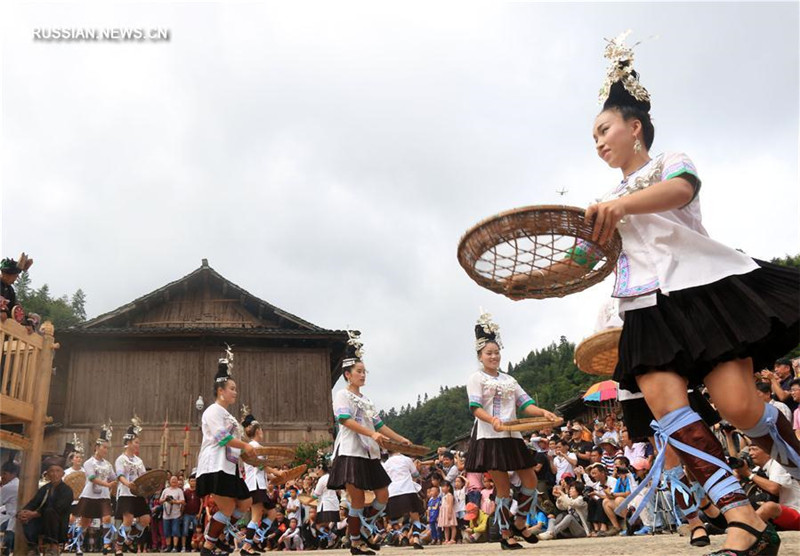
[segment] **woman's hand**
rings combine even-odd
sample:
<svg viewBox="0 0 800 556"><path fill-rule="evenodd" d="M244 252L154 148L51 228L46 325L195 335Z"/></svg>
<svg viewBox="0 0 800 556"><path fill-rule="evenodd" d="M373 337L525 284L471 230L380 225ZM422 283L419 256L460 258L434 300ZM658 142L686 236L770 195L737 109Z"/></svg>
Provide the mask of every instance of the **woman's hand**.
<svg viewBox="0 0 800 556"><path fill-rule="evenodd" d="M588 224L594 220L592 236L592 240L601 245L605 244L612 236L620 221L626 214L624 206L623 198L591 205L587 209L585 215L585 223Z"/></svg>
<svg viewBox="0 0 800 556"><path fill-rule="evenodd" d="M400 436L400 438L399 442L406 445L412 445L413 443L409 440L406 438L402 436Z"/></svg>
<svg viewBox="0 0 800 556"><path fill-rule="evenodd" d="M246 443L244 448L243 449L244 452L250 456L256 455L255 454L255 448L252 444Z"/></svg>
<svg viewBox="0 0 800 556"><path fill-rule="evenodd" d="M549 420L554 421L558 421L561 419L553 413L549 411L540 408L542 412L541 416Z"/></svg>
<svg viewBox="0 0 800 556"><path fill-rule="evenodd" d="M493 417L491 423L495 431L500 432L501 432L502 420L498 417Z"/></svg>
<svg viewBox="0 0 800 556"><path fill-rule="evenodd" d="M379 432L376 431L371 434L371 438L377 442L379 446L383 447L385 442L391 440L386 436L384 435Z"/></svg>

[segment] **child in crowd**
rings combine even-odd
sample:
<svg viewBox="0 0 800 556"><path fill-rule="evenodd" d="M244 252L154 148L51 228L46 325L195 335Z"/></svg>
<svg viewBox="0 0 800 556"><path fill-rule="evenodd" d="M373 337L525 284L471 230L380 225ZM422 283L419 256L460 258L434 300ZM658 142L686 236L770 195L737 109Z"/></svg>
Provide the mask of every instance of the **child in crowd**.
<svg viewBox="0 0 800 556"><path fill-rule="evenodd" d="M428 492L427 516L431 535L431 544L441 544L441 532L438 526L438 520L441 503L441 499L438 486L432 486Z"/></svg>
<svg viewBox="0 0 800 556"><path fill-rule="evenodd" d="M298 522L296 518L290 518L288 527L279 539L279 544L283 545L285 550L295 550L302 551L304 548L302 538L300 535L300 529L298 526Z"/></svg>
<svg viewBox="0 0 800 556"><path fill-rule="evenodd" d="M452 487L449 482L444 481L441 486L442 492L441 503L437 523L438 527L442 530L444 539L442 544L455 544L456 530L455 500L452 491Z"/></svg>
<svg viewBox="0 0 800 556"><path fill-rule="evenodd" d="M203 529L199 524L195 529L191 539L191 547L193 552L198 552L200 549L204 541Z"/></svg>

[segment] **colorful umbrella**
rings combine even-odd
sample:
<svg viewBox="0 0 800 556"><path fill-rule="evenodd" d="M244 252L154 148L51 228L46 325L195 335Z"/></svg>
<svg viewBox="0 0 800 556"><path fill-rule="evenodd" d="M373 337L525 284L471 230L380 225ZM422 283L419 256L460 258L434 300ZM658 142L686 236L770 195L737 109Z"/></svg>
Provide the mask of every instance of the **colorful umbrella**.
<svg viewBox="0 0 800 556"><path fill-rule="evenodd" d="M601 402L617 399L617 391L618 383L612 380L606 380L593 385L587 390L583 396L584 401L597 402Z"/></svg>

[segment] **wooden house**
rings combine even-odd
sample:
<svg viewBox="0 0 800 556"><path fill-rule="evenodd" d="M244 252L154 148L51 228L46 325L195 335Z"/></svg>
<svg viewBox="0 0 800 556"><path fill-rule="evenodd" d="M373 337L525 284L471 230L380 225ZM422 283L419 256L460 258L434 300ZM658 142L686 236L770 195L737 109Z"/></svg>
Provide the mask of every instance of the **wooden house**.
<svg viewBox="0 0 800 556"><path fill-rule="evenodd" d="M76 432L90 450L104 420L111 419L114 427L110 457L116 458L122 448L121 438L135 413L143 421L140 454L148 468L165 466L172 470L194 467L200 440L198 400L201 396L205 407L213 402L213 376L226 344L231 345L235 355L233 373L240 395L232 412L239 418L240 404L246 404L265 428L265 443L289 445L332 438L331 388L340 375L347 337L346 332L323 329L250 294L212 269L204 258L201 267L186 276L101 316L57 333L60 346L55 358L56 372L52 380L48 413L54 421L47 427L45 450L59 453Z"/></svg>

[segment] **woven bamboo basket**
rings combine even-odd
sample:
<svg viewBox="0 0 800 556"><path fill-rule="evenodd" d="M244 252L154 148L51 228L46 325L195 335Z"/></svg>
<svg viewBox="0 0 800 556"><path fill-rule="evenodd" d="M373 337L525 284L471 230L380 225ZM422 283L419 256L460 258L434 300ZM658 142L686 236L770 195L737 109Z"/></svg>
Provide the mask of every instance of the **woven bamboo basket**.
<svg viewBox="0 0 800 556"><path fill-rule="evenodd" d="M504 212L480 222L465 233L459 242L458 253L459 262L471 278L481 286L512 299L562 297L585 289L601 281L612 272L622 246L621 238L617 230L606 244L600 245L592 241L592 223L584 223L585 211L581 208L558 205L540 205L524 207ZM570 250L577 246L579 241L586 242L595 255L596 261L594 268L576 263L570 257Z"/></svg>
<svg viewBox="0 0 800 556"><path fill-rule="evenodd" d="M275 466L290 462L294 459L295 451L291 448L284 446L260 446L255 448L252 456L242 451L239 458L244 462L255 467L266 465Z"/></svg>
<svg viewBox="0 0 800 556"><path fill-rule="evenodd" d="M165 484L169 479L169 473L164 470L157 469L146 472L133 482L134 488L130 490L136 495L148 498L163 489Z"/></svg>
<svg viewBox="0 0 800 556"><path fill-rule="evenodd" d="M612 376L618 361L618 346L622 328L611 328L600 332L588 337L576 347L574 357L576 366L583 372L594 375L603 376Z"/></svg>
<svg viewBox="0 0 800 556"><path fill-rule="evenodd" d="M86 483L86 474L82 471L76 471L64 477L63 482L73 490L73 499L78 500Z"/></svg>
<svg viewBox="0 0 800 556"><path fill-rule="evenodd" d="M296 479L303 475L307 469L306 463L301 465L275 474L269 481L270 484L283 485Z"/></svg>
<svg viewBox="0 0 800 556"><path fill-rule="evenodd" d="M554 421L543 417L529 417L505 422L500 426L500 430L507 431L528 432L541 430L543 429L556 427L563 424L563 419L558 419Z"/></svg>

